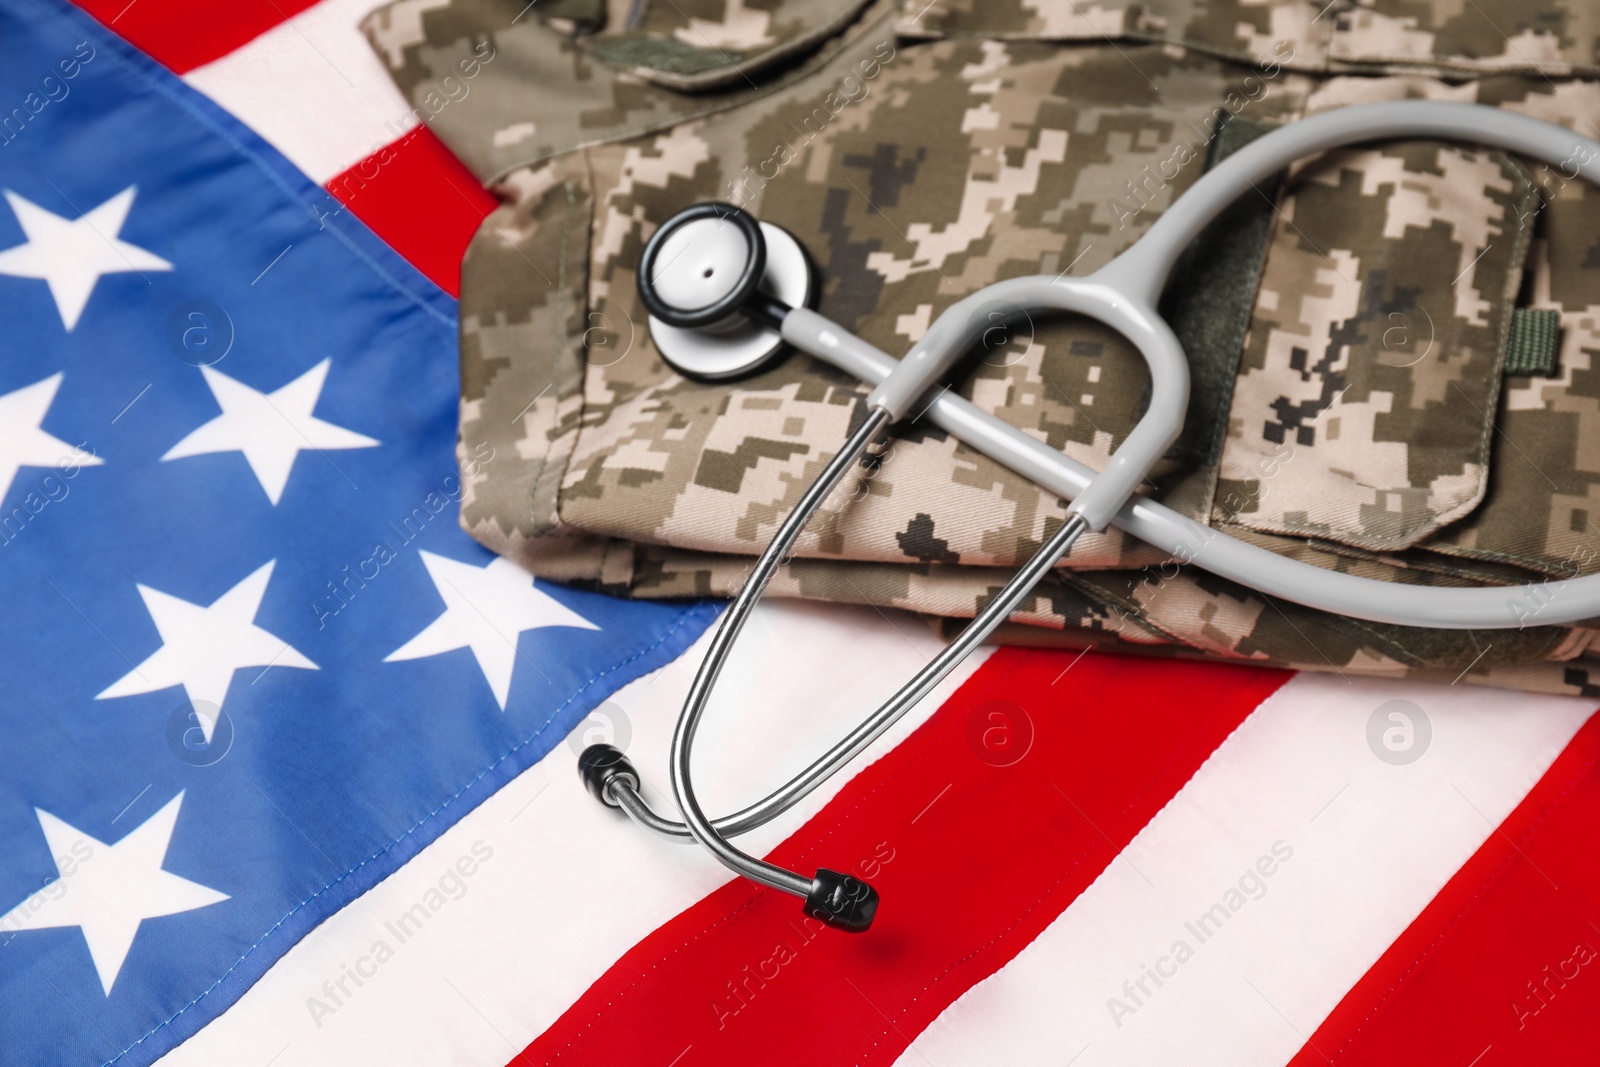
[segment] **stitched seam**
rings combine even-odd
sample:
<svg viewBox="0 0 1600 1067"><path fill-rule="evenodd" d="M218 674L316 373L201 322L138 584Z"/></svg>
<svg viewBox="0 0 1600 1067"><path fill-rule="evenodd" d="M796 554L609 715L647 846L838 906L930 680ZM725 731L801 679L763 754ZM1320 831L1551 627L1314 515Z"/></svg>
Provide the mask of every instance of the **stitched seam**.
<svg viewBox="0 0 1600 1067"><path fill-rule="evenodd" d="M571 338L568 332L569 296L566 279L569 226L574 200L574 191L562 159L558 157L550 164L560 173L566 197L566 209L562 212L561 231L559 242L557 290L557 317L561 332L558 342L559 353L551 368L552 375L548 387L554 394L555 416L552 425L559 427L560 406L563 399L560 388L561 371L558 361L571 353ZM529 505L532 532L535 536L559 526L559 482L556 489L556 497L551 502L551 512L548 523L541 522L538 512L540 496L549 467L550 454L556 442L547 440L547 447L541 451L532 482Z"/></svg>
<svg viewBox="0 0 1600 1067"><path fill-rule="evenodd" d="M945 970L931 980L897 1013L897 1017L903 1017L926 992L949 975L957 968L987 951L1007 936L1044 903L1055 891L1082 863L1096 843L1092 843L1074 859L1071 866L1004 930L985 943L949 965ZM1181 755L1175 752L1166 762L1161 769L1129 803L1118 816L1119 819L1128 814L1138 802L1142 800L1153 790L1156 785L1167 777ZM866 1062L866 1058L888 1035L890 1029L896 1029L891 1019L888 1029L882 1031L878 1037L857 1062L857 1067ZM1124 853L1126 846L1119 848L1114 847L1115 853L1108 862L1107 867ZM1251 688L1252 683L1243 683L1234 690L1234 695L1241 691ZM1216 747L1201 764L1202 767L1215 756ZM1227 734L1229 738L1238 730L1237 726ZM1164 810L1171 801L1176 798L1175 794L1160 810ZM1217 748L1226 742L1226 736ZM1195 733L1191 732L1189 737L1194 737ZM1137 836L1137 830L1133 836Z"/></svg>
<svg viewBox="0 0 1600 1067"><path fill-rule="evenodd" d="M1344 1044L1337 1049L1329 1063L1345 1054L1387 1001L1479 903L1481 899L1506 871L1517 853L1540 831L1552 816L1570 800L1572 792L1600 758L1600 750L1596 750L1573 775L1561 792L1513 847L1450 921L1373 1005ZM1490 836L1499 832L1498 824Z"/></svg>
<svg viewBox="0 0 1600 1067"><path fill-rule="evenodd" d="M1321 60L1320 67L1313 68L1314 72L1326 74L1332 71L1333 55L1335 43L1337 19L1329 19L1322 32L1323 36L1321 51Z"/></svg>
<svg viewBox="0 0 1600 1067"><path fill-rule="evenodd" d="M793 862L808 858L843 826L850 816L875 795L911 769L951 732L964 728L959 716L954 716L930 733L907 760L906 764L875 785L847 809L834 818L826 832L796 855ZM754 888L748 900L674 948L596 1011L592 1019L545 1063L550 1065L583 1038L608 1009L642 983L663 964L719 926L745 911L769 891ZM897 1015L904 1015L922 994L960 965L982 953L1010 933L1040 906L1084 861L1099 844L1099 839L1091 839L1086 847L1073 859L1070 867L1004 931L949 965L941 974L930 980ZM966 703L974 707L1039 653L1025 653L1005 671L982 685ZM1170 774L1180 755L1175 752L1115 818L1121 819ZM887 1036L887 1030L869 1047L868 1052ZM1248 689L1252 683L1242 683L1233 693ZM1114 862L1121 849L1107 863Z"/></svg>
<svg viewBox="0 0 1600 1067"><path fill-rule="evenodd" d="M1442 558L1415 556L1396 559L1342 542L1326 538L1309 539L1309 547L1321 552L1335 555L1344 560L1382 563L1399 570L1412 571L1427 575L1468 580L1475 584L1497 587L1518 586L1523 582L1506 576L1490 574L1455 562L1463 557L1445 553L1433 542L1425 546L1427 552ZM1236 522L1218 523L1218 529L1240 531L1241 538L1260 531Z"/></svg>
<svg viewBox="0 0 1600 1067"><path fill-rule="evenodd" d="M651 972L720 925L746 910L766 894L763 890L753 887L746 902L680 944L617 994L603 1007L595 1011L594 1017L546 1062L553 1063L585 1035L604 1014L607 1009L642 983ZM909 757L907 764L868 792L869 797L902 773L924 755L939 738L931 734L918 745L916 753ZM991 693L999 682L1008 678L1019 669L1024 660L1020 659L997 678L984 684L981 692L985 695ZM816 848L814 844L796 858L803 858Z"/></svg>
<svg viewBox="0 0 1600 1067"><path fill-rule="evenodd" d="M649 79L664 87L685 91L716 88L733 80L732 73L746 77L800 53L838 35L849 22L859 17L873 0L844 0L823 24L760 52L717 65L697 74L684 74L649 63L618 63L599 56L602 61L626 69L632 68L651 71L662 77ZM647 40L652 39L650 35L640 35Z"/></svg>
<svg viewBox="0 0 1600 1067"><path fill-rule="evenodd" d="M1392 53L1365 52L1358 55L1340 56L1329 55L1329 61L1340 66L1327 68L1330 73L1361 72L1378 64L1399 64L1409 73L1436 73L1443 70L1484 75L1519 74L1550 74L1567 79L1593 77L1600 67L1592 63L1556 61L1549 62L1525 61L1502 66L1494 64L1490 58L1461 56L1429 57Z"/></svg>
<svg viewBox="0 0 1600 1067"><path fill-rule="evenodd" d="M1551 557L1542 557L1507 551L1476 548L1468 549L1455 545L1441 543L1426 545L1427 550L1451 558L1512 563L1520 564L1547 578L1555 578L1563 580L1573 580L1570 578L1563 578L1559 571L1553 570ZM1506 587L1513 589L1524 583L1509 582Z"/></svg>
<svg viewBox="0 0 1600 1067"><path fill-rule="evenodd" d="M1233 336L1236 340L1232 376L1236 390L1244 348L1259 297L1266 262L1277 228L1277 209L1289 184L1285 177L1278 185L1269 204L1271 213L1256 255L1251 280L1247 288L1250 295L1236 311ZM1227 418L1231 411L1234 398L1234 390L1220 391L1211 411L1211 425L1221 428L1215 440L1207 444L1205 465L1213 470L1207 499L1197 519L1205 525L1210 525L1217 486L1220 480L1222 453L1227 441ZM1272 130L1263 130L1256 140Z"/></svg>
<svg viewBox="0 0 1600 1067"><path fill-rule="evenodd" d="M1087 583L1068 572L1058 572L1058 578L1101 604L1120 605L1122 611L1150 629L1168 638L1172 643L1233 662L1267 665L1292 663L1296 661L1260 656L1245 656L1233 649L1191 638L1165 626L1139 603ZM1378 630L1363 620L1340 616L1330 616L1325 623L1332 628L1359 638L1401 664L1413 668L1436 667L1394 640L1391 634ZM1540 656L1544 658L1551 647L1560 644L1570 629L1556 629ZM1267 606L1273 606L1273 597L1251 588L1250 595ZM1295 669L1322 671L1323 667L1307 661L1296 665ZM1312 649L1320 652L1313 642Z"/></svg>
<svg viewBox="0 0 1600 1067"><path fill-rule="evenodd" d="M1327 51L1332 34L1331 28L1326 32L1320 61L1304 62L1284 62L1273 56L1260 56L1204 41L1127 30L1113 35L1092 34L1081 36L1031 34L1024 32L998 32L929 30L913 27L914 32L899 31L896 36L914 43L932 43L943 40L991 40L1019 43L1095 46L1119 42L1156 46L1177 47L1240 66L1255 69L1262 69L1270 62L1275 62L1284 71L1297 74L1316 75L1329 72ZM1575 73L1578 68L1574 63L1569 69Z"/></svg>
<svg viewBox="0 0 1600 1067"><path fill-rule="evenodd" d="M1471 499L1438 517L1437 526L1443 526L1471 513L1486 498L1493 456L1492 444L1497 425L1498 404L1502 393L1507 344L1518 292L1526 266L1526 252L1530 232L1528 207L1535 195L1534 183L1519 164L1505 151L1496 151L1491 154L1498 159L1502 170L1520 187L1520 195L1513 204L1517 219L1517 227L1507 265L1506 278L1496 309L1499 319L1495 347L1492 352L1492 371L1487 392L1483 399L1485 413L1478 452L1478 460L1481 472L1476 492Z"/></svg>
<svg viewBox="0 0 1600 1067"><path fill-rule="evenodd" d="M314 900L399 844L511 757L532 743L550 727L559 713L596 682L661 647L698 612L692 611L683 614L657 641L594 675L571 693L533 733L497 758L467 783L391 841L308 896L278 920L251 945L206 989L104 1063L101 1067L109 1067L202 1000L214 990L280 927Z"/></svg>
<svg viewBox="0 0 1600 1067"><path fill-rule="evenodd" d="M1278 63L1283 70L1307 75L1353 73L1393 75L1414 74L1434 75L1448 71L1479 75L1526 74L1549 74L1569 80L1593 77L1600 73L1600 64L1580 62L1524 62L1516 65L1494 66L1481 57L1424 57L1406 54L1366 53L1345 56L1333 55L1335 28L1330 20L1322 33L1320 61ZM983 40L1094 45L1123 41L1145 44L1176 46L1243 66L1258 68L1266 64L1267 58L1200 40L1128 31L1112 35L1089 34L1081 36L1049 35L1034 33L931 29L912 23L897 28L898 37L918 44L943 40ZM1401 69L1381 69L1393 65Z"/></svg>
<svg viewBox="0 0 1600 1067"><path fill-rule="evenodd" d="M825 66L834 56L828 55L811 61L788 76L759 89L756 93L696 110L682 112L627 127L621 127L595 138L552 147L496 169L487 176L484 183L492 185L517 169L532 166L571 151L623 140L645 133L661 130L747 104L804 80ZM1113 39L1153 46L1174 45L1253 69L1265 67L1266 59L1193 41L1175 40L1161 36L1131 33ZM926 43L943 39L965 39L1052 42L1051 38L941 31L938 37L914 38L896 33L896 38ZM1322 62L1305 64L1278 63L1284 71L1312 75L1335 72L1336 68L1327 53L1333 35L1331 26L1324 39ZM1564 64L1560 72L1564 77L1600 76L1600 64ZM863 37L883 23L895 20L899 15L891 9L879 21L863 31ZM1418 64L1412 72L1436 73L1439 68ZM1473 73L1519 73L1517 69L1478 71L1467 69ZM1061 40L1092 43L1095 38ZM1539 67L1526 68L1526 72L1538 73Z"/></svg>
<svg viewBox="0 0 1600 1067"><path fill-rule="evenodd" d="M1108 608L1115 608L1155 633L1165 637L1173 645L1221 657L1234 663L1246 662L1265 663L1263 657L1245 656L1231 649L1204 643L1187 637L1165 624L1156 616L1135 600L1102 588L1070 571L1057 571L1053 576L1069 587L1077 590L1097 605ZM1105 633L1120 637L1116 630L1101 629Z"/></svg>
<svg viewBox="0 0 1600 1067"><path fill-rule="evenodd" d="M289 199L315 217L320 217L315 206L308 202L279 174L262 160L259 155L233 133L185 99L186 93L195 91L185 86L183 94L165 80L151 77L149 71L133 64L115 47L113 52L128 71L165 96L224 141L249 162ZM333 236L393 290L450 330L453 337L456 326L455 318L443 314L422 296L403 284L334 224L318 229ZM293 162L283 157L286 164L310 180ZM109 37L111 33L97 26L96 31ZM428 286L437 288L429 279ZM349 209L341 203L341 211Z"/></svg>
<svg viewBox="0 0 1600 1067"><path fill-rule="evenodd" d="M485 180L485 185L497 183L513 171L540 163L553 157L577 150L624 140L643 134L669 129L683 123L747 105L805 80L826 66L848 45L838 50L811 60L786 77L782 77L750 94L723 101L695 110L684 111L642 122L631 127L619 127L595 138L552 147L492 171ZM892 7L875 23L863 28L861 36L866 36L897 16Z"/></svg>
<svg viewBox="0 0 1600 1067"><path fill-rule="evenodd" d="M573 460L578 452L590 410L588 388L587 342L585 340L576 392L580 406L574 417L571 443L562 461L556 484L552 506L556 525L562 524L560 506L562 491L570 474ZM592 264L591 248L593 240L596 214L598 207L592 161L589 149L580 149L584 184L588 198L589 210L581 246L581 261L584 265L584 292L582 304L585 315L589 313L591 296L590 271ZM567 244L563 241L562 251L564 271L566 257L568 253Z"/></svg>
<svg viewBox="0 0 1600 1067"><path fill-rule="evenodd" d="M1485 376L1486 394L1481 398L1479 439L1473 456L1480 470L1473 495L1450 508L1421 518L1390 536L1363 535L1359 530L1279 521L1243 524L1246 528L1283 535L1320 537L1370 551L1386 552L1415 546L1418 541L1473 512L1484 500L1489 485L1494 431L1512 312L1523 271L1509 268L1504 290L1495 298L1487 299L1497 320L1491 364ZM1516 230L1508 257L1508 267L1523 265L1529 228L1526 209L1533 193L1533 184L1507 152L1492 152L1517 189L1517 197L1509 206L1517 214ZM1380 486L1361 486L1379 494L1395 490ZM1449 147L1468 148L1455 142L1441 142Z"/></svg>
<svg viewBox="0 0 1600 1067"><path fill-rule="evenodd" d="M732 911L721 917L662 957L627 987L613 996L605 1005L597 1009L593 1018L545 1063L552 1064L576 1043L602 1018L610 1007L647 979L649 975L696 942L723 924L731 921L755 904L761 895L758 891Z"/></svg>

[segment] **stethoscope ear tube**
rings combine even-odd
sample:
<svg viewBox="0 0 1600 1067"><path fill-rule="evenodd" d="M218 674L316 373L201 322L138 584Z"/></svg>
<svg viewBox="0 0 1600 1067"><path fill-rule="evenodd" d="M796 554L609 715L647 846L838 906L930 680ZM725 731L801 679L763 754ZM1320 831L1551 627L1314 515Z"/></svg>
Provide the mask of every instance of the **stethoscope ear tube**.
<svg viewBox="0 0 1600 1067"><path fill-rule="evenodd" d="M811 916L846 932L864 932L876 911L877 897L871 887L823 868L810 878L742 852L724 838L700 808L692 782L691 751L700 718L733 645L765 587L789 553L804 526L888 424L887 412L872 410L805 492L755 563L746 582L720 620L689 691L672 740L670 772L674 798L691 834L727 867L753 881L801 898Z"/></svg>

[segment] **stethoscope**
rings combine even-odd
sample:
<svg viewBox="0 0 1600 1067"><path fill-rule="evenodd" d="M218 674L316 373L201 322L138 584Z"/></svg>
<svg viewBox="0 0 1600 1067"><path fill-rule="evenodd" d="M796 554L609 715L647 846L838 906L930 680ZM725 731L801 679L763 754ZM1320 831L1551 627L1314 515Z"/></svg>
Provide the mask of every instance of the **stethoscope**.
<svg viewBox="0 0 1600 1067"><path fill-rule="evenodd" d="M688 377L713 381L763 370L792 345L870 384L865 417L786 518L722 618L688 694L671 743L671 783L683 823L660 817L642 799L636 768L612 745L592 745L580 755L579 772L595 797L663 837L697 840L733 872L803 899L805 913L840 930L862 932L871 925L879 895L865 881L825 868L808 877L743 853L728 841L786 812L886 731L996 628L1085 533L1114 524L1135 537L1250 589L1326 611L1381 623L1463 629L1565 623L1600 615L1600 575L1519 587L1450 588L1406 586L1325 570L1237 540L1135 493L1182 427L1190 380L1184 350L1155 305L1180 253L1218 213L1261 181L1302 157L1355 142L1426 135L1512 150L1600 182L1600 143L1551 124L1483 105L1405 100L1348 107L1297 121L1255 140L1206 173L1121 255L1088 277L1025 276L987 286L948 308L900 362L807 307L815 294L806 257L792 235L726 203L698 203L665 222L646 244L638 269L638 288L657 347L670 365ZM713 821L704 814L692 784L690 752L703 709L730 651L758 598L811 516L887 427L905 417L921 418L1071 503L1066 520L955 639L875 712L786 785L737 813ZM995 309L1052 309L1094 317L1128 337L1148 363L1151 379L1148 410L1098 474L937 384L995 323Z"/></svg>

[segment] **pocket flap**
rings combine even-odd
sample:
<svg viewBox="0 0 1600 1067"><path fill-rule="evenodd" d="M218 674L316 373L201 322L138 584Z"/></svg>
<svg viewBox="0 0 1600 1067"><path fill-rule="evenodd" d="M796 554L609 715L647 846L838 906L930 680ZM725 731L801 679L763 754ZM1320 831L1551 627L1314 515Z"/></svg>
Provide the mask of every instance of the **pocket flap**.
<svg viewBox="0 0 1600 1067"><path fill-rule="evenodd" d="M1342 150L1311 160L1296 176L1280 205L1229 414L1214 519L1262 531L1309 536L1382 552L1408 547L1474 510L1486 491L1506 339L1536 203L1533 184L1508 156L1429 141L1407 141L1379 148Z"/></svg>
<svg viewBox="0 0 1600 1067"><path fill-rule="evenodd" d="M648 80L665 88L688 92L712 90L745 83L750 77L781 61L812 50L856 19L873 0L647 0L642 15L628 32L593 39L589 51L602 60L632 69Z"/></svg>
<svg viewBox="0 0 1600 1067"><path fill-rule="evenodd" d="M1234 59L1316 73L1435 72L1474 75L1525 71L1560 78L1600 72L1600 8L1587 0L1358 0L1096 0L1090 4L1053 0L902 0L899 30L906 37L921 38L972 36L1059 41L1121 39L1179 44Z"/></svg>

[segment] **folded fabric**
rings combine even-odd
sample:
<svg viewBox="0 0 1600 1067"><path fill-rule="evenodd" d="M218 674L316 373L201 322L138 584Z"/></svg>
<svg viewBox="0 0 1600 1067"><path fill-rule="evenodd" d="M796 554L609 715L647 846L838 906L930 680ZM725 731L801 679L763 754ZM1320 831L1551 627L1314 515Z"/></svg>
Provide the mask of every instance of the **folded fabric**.
<svg viewBox="0 0 1600 1067"><path fill-rule="evenodd" d="M815 263L821 311L888 352L904 352L946 306L992 281L1023 274L1088 274L1132 243L1208 166L1265 130L1332 107L1410 97L1482 102L1600 134L1600 11L1556 0L1347 4L1170 0L1136 4L883 0L565 0L529 10L514 0L398 0L363 26L419 114L505 201L484 223L464 259L461 304L463 522L475 537L540 575L641 598L732 593L785 514L863 414L864 386L800 354L747 381L706 385L679 377L655 352L633 279L643 244L668 216L697 200L730 200L797 235ZM1545 584L1506 598L1511 629L1468 633L1376 625L1297 607L1185 565L1114 530L1085 538L1006 629L1006 640L1240 660L1343 673L1405 675L1600 695L1594 625L1541 626L1542 595L1599 563L1600 385L1589 366L1600 339L1600 196L1576 172L1470 146L1417 140L1358 146L1309 159L1235 203L1187 252L1162 302L1190 357L1194 382L1185 431L1143 491L1205 525L1317 565L1407 584ZM770 592L968 617L1063 520L1066 504L934 429L911 421L811 525ZM1148 381L1142 360L1122 337L1090 320L995 311L996 328L951 382L957 392L1096 469L1138 420Z"/></svg>

